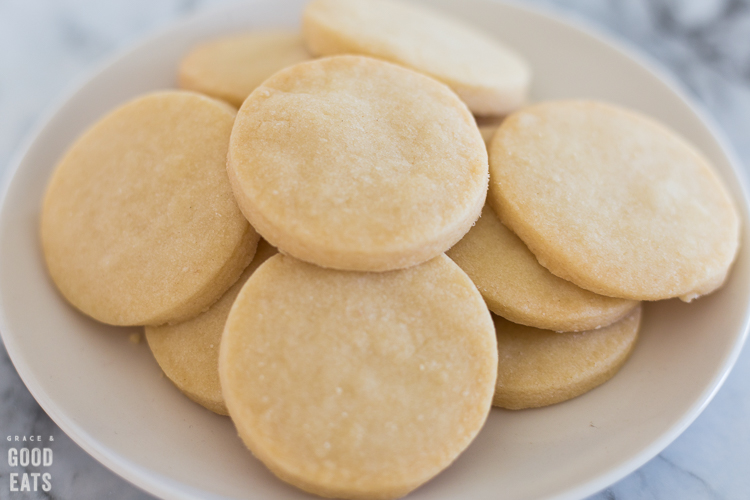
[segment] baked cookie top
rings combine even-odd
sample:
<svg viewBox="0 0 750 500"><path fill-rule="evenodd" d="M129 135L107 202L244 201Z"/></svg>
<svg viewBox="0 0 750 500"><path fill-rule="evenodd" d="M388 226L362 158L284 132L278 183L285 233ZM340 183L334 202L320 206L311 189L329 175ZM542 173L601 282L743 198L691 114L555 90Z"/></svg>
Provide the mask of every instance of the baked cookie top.
<svg viewBox="0 0 750 500"><path fill-rule="evenodd" d="M350 270L381 271L412 266L441 254L461 238L480 214L486 193L488 179L487 154L483 140L468 109L449 88L431 78L390 63L360 56L339 56L302 63L277 73L253 92L240 109L232 132L228 161L228 172L239 206L252 225L281 252L326 267Z"/></svg>
<svg viewBox="0 0 750 500"><path fill-rule="evenodd" d="M507 114L525 102L531 77L529 66L520 55L497 40L455 19L426 8L406 3L387 0L314 0L307 5L303 17L303 34L308 47L313 54L320 56L343 54L362 54L394 62L429 75L449 85L467 104L474 113L482 115Z"/></svg>
<svg viewBox="0 0 750 500"><path fill-rule="evenodd" d="M490 207L486 205L480 218L466 236L446 253L468 274L479 290L491 311L513 322L548 330L561 331L582 331L602 327L620 319L639 303L634 301L603 296L583 289L552 274L540 264L523 242L500 222Z"/></svg>
<svg viewBox="0 0 750 500"><path fill-rule="evenodd" d="M226 155L235 112L228 104L191 92L165 91L139 97L111 112L79 137L59 163L49 183L42 210L41 236L45 258L52 278L64 296L81 311L102 322L117 325L155 325L184 320L199 314L214 302L235 282L253 257L258 236L242 215L234 199L226 172Z"/></svg>
<svg viewBox="0 0 750 500"><path fill-rule="evenodd" d="M490 148L491 183L488 199L503 223L523 240L542 265L558 276L599 294L636 300L655 300L677 297L688 300L710 292L722 285L737 251L740 221L730 196L706 158L675 133L644 115L609 104L592 101L551 101L530 106L506 118L493 138Z"/></svg>
<svg viewBox="0 0 750 500"><path fill-rule="evenodd" d="M179 67L178 81L181 88L197 91L226 101L238 108L249 94L266 79L276 72L288 66L310 59L310 56L303 42L301 34L294 31L274 30L241 34L225 37L200 44L193 48L182 60Z"/></svg>
<svg viewBox="0 0 750 500"><path fill-rule="evenodd" d="M245 284L229 314L219 355L221 382L229 413L247 447L280 478L307 491L331 498L396 498L404 495L444 469L467 447L482 427L490 409L497 370L497 349L492 321L479 293L464 272L444 255L408 269L379 273L344 272L321 268L278 254L261 266Z"/></svg>

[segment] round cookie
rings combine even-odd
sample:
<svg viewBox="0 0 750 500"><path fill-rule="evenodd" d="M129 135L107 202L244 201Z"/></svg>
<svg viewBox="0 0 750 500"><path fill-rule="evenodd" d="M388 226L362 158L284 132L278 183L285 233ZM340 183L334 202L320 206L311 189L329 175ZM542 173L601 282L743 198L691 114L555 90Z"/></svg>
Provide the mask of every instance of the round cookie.
<svg viewBox="0 0 750 500"><path fill-rule="evenodd" d="M239 108L247 96L266 79L279 70L311 58L299 33L292 31L276 30L248 33L226 37L201 44L192 49L180 63L178 79L180 88L197 91L216 98L222 99Z"/></svg>
<svg viewBox="0 0 750 500"><path fill-rule="evenodd" d="M360 54L390 61L429 75L451 87L475 114L482 115L506 114L525 103L532 72L525 60L513 50L483 33L435 11L414 5L386 0L314 0L307 5L302 18L302 29L307 46L313 54L320 56L343 54Z"/></svg>
<svg viewBox="0 0 750 500"><path fill-rule="evenodd" d="M599 294L636 300L659 300L678 296L687 301L717 289L724 281L738 248L740 218L726 189L706 159L675 133L643 115L609 104L590 101L551 101L530 106L508 117L493 138L490 148L490 192L488 200L504 224L523 240L542 265L558 276Z"/></svg>
<svg viewBox="0 0 750 500"><path fill-rule="evenodd" d="M526 99L531 75L529 66L519 54L491 37L456 20L429 9L406 3L386 0L312 0L303 13L303 34L309 50L315 55L358 54L375 57L405 66L426 74L450 86L475 114L484 115L506 114L522 105Z"/></svg>
<svg viewBox="0 0 750 500"><path fill-rule="evenodd" d="M214 304L207 311L192 319L175 325L167 325L145 328L145 335L151 351L164 374L189 398L213 412L223 415L229 415L221 391L218 368L219 360L219 349L223 330L231 307L245 282L260 265L277 252L275 248L261 239L253 260L236 283Z"/></svg>
<svg viewBox="0 0 750 500"><path fill-rule="evenodd" d="M493 405L514 410L546 406L568 400L585 393L611 379L626 361L635 345L640 325L642 307L640 305L623 319L604 328L578 333L567 332L563 333L521 326L494 315L499 353L498 374Z"/></svg>
<svg viewBox="0 0 750 500"><path fill-rule="evenodd" d="M259 233L282 252L321 266L346 270L381 271L408 267L428 260L447 250L468 231L479 215L486 196L488 177L486 149L472 115L449 88L426 76L386 62L359 56L339 56L302 63L277 73L253 92L240 109L232 132L227 169L240 208Z"/></svg>
<svg viewBox="0 0 750 500"><path fill-rule="evenodd" d="M185 320L205 310L235 282L253 257L259 237L242 215L233 197L225 167L228 144L235 113L227 104L192 92L164 91L139 97L113 111L80 136L60 161L48 186L41 215L41 238L46 262L52 279L68 301L84 313L102 322L115 325L154 325Z"/></svg>
<svg viewBox="0 0 750 500"><path fill-rule="evenodd" d="M244 442L278 477L306 491L331 498L400 498L447 467L476 437L490 410L497 368L497 349L491 317L474 285L458 267L444 255L412 268L384 273L364 273L327 270L280 254L269 259L246 283L231 310L223 336L220 357L221 384L229 412Z"/></svg>
<svg viewBox="0 0 750 500"><path fill-rule="evenodd" d="M630 300L613 298L595 294L555 276L541 266L522 241L499 221L490 207L486 205L480 218L466 236L446 253L468 274L479 290L491 311L513 322L542 329L570 332L594 329L608 325L620 319L639 303Z"/></svg>

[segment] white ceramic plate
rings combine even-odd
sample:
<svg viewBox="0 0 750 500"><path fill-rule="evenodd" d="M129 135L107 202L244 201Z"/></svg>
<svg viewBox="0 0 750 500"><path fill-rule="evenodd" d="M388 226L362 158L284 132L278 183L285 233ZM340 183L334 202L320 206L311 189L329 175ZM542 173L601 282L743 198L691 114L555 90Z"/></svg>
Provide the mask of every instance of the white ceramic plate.
<svg viewBox="0 0 750 500"><path fill-rule="evenodd" d="M241 444L229 419L212 414L183 397L161 374L146 345L128 343L128 334L139 330L105 327L77 313L60 298L46 274L37 236L40 207L46 182L58 158L79 133L112 108L144 91L174 86L177 61L196 42L232 32L272 26L298 26L303 0L256 0L188 20L151 39L105 66L66 100L37 133L6 180L0 218L0 331L10 356L31 393L59 426L96 459L142 488L163 498L266 499L309 497L275 479ZM494 409L478 439L449 469L411 495L416 499L575 499L596 492L636 469L664 448L692 422L717 391L737 357L747 330L750 289L750 242L745 229L741 252L728 283L721 291L688 305L675 300L647 305L641 339L628 363L614 379L582 397L552 407L515 412ZM534 71L533 99L584 97L605 99L637 108L669 124L699 147L716 165L748 220L743 176L712 128L677 89L643 60L596 35L534 10L477 0L454 2L443 0L437 6L471 22L513 45L529 59Z"/></svg>

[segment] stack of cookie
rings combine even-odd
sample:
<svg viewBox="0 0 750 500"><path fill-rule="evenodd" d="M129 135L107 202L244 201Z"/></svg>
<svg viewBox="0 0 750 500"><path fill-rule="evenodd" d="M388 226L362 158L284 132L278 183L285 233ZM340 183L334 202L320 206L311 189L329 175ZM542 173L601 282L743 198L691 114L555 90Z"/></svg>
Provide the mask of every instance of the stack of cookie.
<svg viewBox="0 0 750 500"><path fill-rule="evenodd" d="M178 75L182 90L151 93L121 106L82 135L61 160L49 184L42 213L42 243L50 275L68 301L90 317L113 325L145 325L149 346L166 375L189 397L214 412L230 415L247 447L279 477L311 493L343 498L395 498L406 494L445 468L475 439L493 404L513 409L550 405L580 395L612 377L634 348L641 317L640 301L703 295L722 285L737 250L739 219L726 191L705 159L675 134L641 115L607 104L583 101L550 102L524 107L530 80L528 65L514 51L464 25L428 10L385 0L314 0L305 10L302 35L277 31L236 36L199 46L184 58Z"/></svg>

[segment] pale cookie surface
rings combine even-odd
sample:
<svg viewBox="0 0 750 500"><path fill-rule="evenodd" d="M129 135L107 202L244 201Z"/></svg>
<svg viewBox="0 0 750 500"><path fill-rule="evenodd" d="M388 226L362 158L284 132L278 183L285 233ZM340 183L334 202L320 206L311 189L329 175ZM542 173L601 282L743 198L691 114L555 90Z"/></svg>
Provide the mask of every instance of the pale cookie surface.
<svg viewBox="0 0 750 500"><path fill-rule="evenodd" d="M723 284L738 248L739 217L726 189L706 159L675 133L645 116L613 105L590 101L552 101L527 107L507 118L493 138L490 148L491 179L488 200L504 224L523 240L541 263L554 274L581 287L603 295L639 300L655 300L677 297L687 301L712 291Z"/></svg>
<svg viewBox="0 0 750 500"><path fill-rule="evenodd" d="M166 91L140 97L111 112L78 138L59 163L48 186L42 211L41 238L49 272L62 294L81 311L102 322L117 325L155 325L188 319L207 309L235 282L253 257L258 237L242 215L233 197L224 165L235 111L225 103L192 92Z"/></svg>
<svg viewBox="0 0 750 500"><path fill-rule="evenodd" d="M620 319L637 305L636 301L606 297L592 293L553 275L539 263L523 242L500 222L490 207L486 205L480 218L466 236L446 253L468 274L479 290L491 311L513 322L544 329L559 331L581 331L602 327Z"/></svg>
<svg viewBox="0 0 750 500"><path fill-rule="evenodd" d="M218 368L221 337L231 307L245 282L260 265L277 252L275 248L261 239L253 260L236 283L207 311L192 319L175 325L167 325L145 328L146 339L153 355L166 376L186 395L195 402L216 413L223 415L229 415L221 392Z"/></svg>
<svg viewBox="0 0 750 500"><path fill-rule="evenodd" d="M266 79L279 70L311 58L298 32L277 30L240 34L211 41L198 45L189 52L181 62L179 69L179 84L181 88L197 91L216 98L222 99L239 108L247 96Z"/></svg>
<svg viewBox="0 0 750 500"><path fill-rule="evenodd" d="M280 254L270 259L247 281L229 315L221 347L220 362L221 383L229 412L246 446L280 478L311 493L338 498L384 499L401 497L443 470L469 445L481 428L490 410L497 368L497 350L492 319L474 285L458 267L444 255L412 268L384 273L364 273L327 270Z"/></svg>
<svg viewBox="0 0 750 500"><path fill-rule="evenodd" d="M305 42L312 53L319 56L342 54L362 54L394 62L432 76L450 86L464 101L475 114L486 115L506 114L525 103L531 76L530 69L521 56L495 39L438 12L410 4L388 0L313 0L306 8L303 17L303 30Z"/></svg>
<svg viewBox="0 0 750 500"><path fill-rule="evenodd" d="M232 133L228 163L229 176L241 210L259 233L282 252L325 267L350 270L379 271L408 267L430 259L447 250L467 232L480 213L485 199L488 179L487 151L471 114L450 89L429 77L389 63L360 56L340 56L303 63L279 72L252 93L240 109Z"/></svg>
<svg viewBox="0 0 750 500"><path fill-rule="evenodd" d="M621 320L601 329L575 333L543 330L516 324L495 316L499 356L498 363L498 374L493 405L509 409L519 409L541 407L565 401L585 393L611 379L625 363L636 343L643 307L639 306Z"/></svg>

